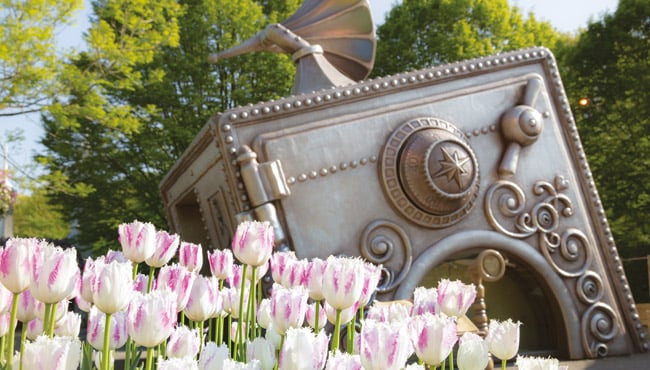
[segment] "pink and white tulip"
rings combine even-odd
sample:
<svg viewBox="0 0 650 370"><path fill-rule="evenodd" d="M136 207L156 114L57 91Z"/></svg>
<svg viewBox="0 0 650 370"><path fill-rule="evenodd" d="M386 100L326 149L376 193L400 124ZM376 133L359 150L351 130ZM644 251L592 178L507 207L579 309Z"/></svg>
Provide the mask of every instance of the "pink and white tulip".
<svg viewBox="0 0 650 370"><path fill-rule="evenodd" d="M38 337L43 335L44 331L43 325L43 321L37 317L37 318L34 319L26 323L26 338L32 341L36 340Z"/></svg>
<svg viewBox="0 0 650 370"><path fill-rule="evenodd" d="M297 258L294 251L289 251L285 252L276 252L272 254L270 258L271 272L273 280L278 284L282 284L282 277L289 266L292 262L297 260Z"/></svg>
<svg viewBox="0 0 650 370"><path fill-rule="evenodd" d="M437 315L426 313L425 314L413 317L413 319L408 325L411 342L418 358L428 365L433 366L437 366L448 357L457 341L457 326L454 318L442 315Z"/></svg>
<svg viewBox="0 0 650 370"><path fill-rule="evenodd" d="M6 335L10 332L11 317L10 313L5 312L0 314L0 337L4 337Z"/></svg>
<svg viewBox="0 0 650 370"><path fill-rule="evenodd" d="M342 325L347 323L355 319L357 312L359 309L359 302L355 302L353 306L340 310L340 324ZM328 321L333 324L336 324L336 318L337 310L331 306L325 301L324 305L324 309Z"/></svg>
<svg viewBox="0 0 650 370"><path fill-rule="evenodd" d="M303 325L307 308L308 292L304 287L299 286L289 289L275 283L272 288L270 310L271 320L276 331L281 335L285 335L288 329L300 327Z"/></svg>
<svg viewBox="0 0 650 370"><path fill-rule="evenodd" d="M190 329L186 326L178 326L170 335L167 345L167 356L171 358L185 358L183 357L195 358L199 353L202 340L201 334L198 329Z"/></svg>
<svg viewBox="0 0 650 370"><path fill-rule="evenodd" d="M91 257L88 257L85 262L80 281L80 294L83 299L88 302L92 304L92 282L94 278L95 272L94 270L95 262ZM102 256L97 259L105 263L105 258Z"/></svg>
<svg viewBox="0 0 650 370"><path fill-rule="evenodd" d="M34 298L44 303L53 304L65 299L69 298L77 285L81 276L76 257L76 249L72 248L66 249L49 244L42 246L34 256L32 260L30 291Z"/></svg>
<svg viewBox="0 0 650 370"><path fill-rule="evenodd" d="M121 245L124 256L131 261L135 263L141 263L154 254L155 250L155 246L156 230L154 225L150 223L144 223L137 220L127 224L125 223L118 226L118 238Z"/></svg>
<svg viewBox="0 0 650 370"><path fill-rule="evenodd" d="M92 307L88 315L86 339L95 349L100 351L103 349L105 328L105 314L95 307ZM122 347L126 342L128 337L126 312L124 311L112 314L110 322L109 349L113 350Z"/></svg>
<svg viewBox="0 0 650 370"><path fill-rule="evenodd" d="M300 328L291 328L287 331L284 343L280 353L278 366L279 370L314 370L323 369L325 365L328 352L328 348L329 338L324 330L315 335L310 328Z"/></svg>
<svg viewBox="0 0 650 370"><path fill-rule="evenodd" d="M155 285L156 289L170 289L175 294L178 312L184 310L187 304L195 280L197 275L193 273L183 266L178 264L173 264L171 265L163 266L159 271Z"/></svg>
<svg viewBox="0 0 650 370"><path fill-rule="evenodd" d="M272 321L271 319L270 308L271 303L269 297L261 300L260 304L258 305L256 318L259 326L265 329L267 329L269 325Z"/></svg>
<svg viewBox="0 0 650 370"><path fill-rule="evenodd" d="M222 281L225 281L228 277L232 275L234 259L231 249L216 249L212 252L208 252L207 256L210 269L213 276Z"/></svg>
<svg viewBox="0 0 650 370"><path fill-rule="evenodd" d="M186 242L181 242L179 249L179 264L186 267L190 271L198 273L201 269L203 265L203 253L202 246L199 244L190 243Z"/></svg>
<svg viewBox="0 0 650 370"><path fill-rule="evenodd" d="M40 247L41 241L31 238L11 238L7 240L4 248L0 249L0 281L7 289L13 293L21 293L30 286L31 280L32 260L36 252Z"/></svg>
<svg viewBox="0 0 650 370"><path fill-rule="evenodd" d="M413 348L409 339L408 331L406 325L393 323L383 323L372 320L366 320L361 330L359 354L365 370L397 370L402 368L413 352Z"/></svg>
<svg viewBox="0 0 650 370"><path fill-rule="evenodd" d="M205 277L199 274L194 281L187 304L184 310L185 315L191 320L197 322L202 322L214 316L215 312L220 312L223 308L223 300L218 289L218 283L215 277Z"/></svg>
<svg viewBox="0 0 650 370"><path fill-rule="evenodd" d="M321 305L321 302L315 302L308 305L306 313L306 319L308 323L311 328L320 330L324 327L327 322L327 314L324 308L320 307L318 310L318 328L315 327L316 323L316 305Z"/></svg>
<svg viewBox="0 0 650 370"><path fill-rule="evenodd" d="M413 307L412 312L413 316L420 315L427 313L436 314L441 312L439 307L438 300L438 293L437 288L432 288L418 287L414 290L413 299Z"/></svg>
<svg viewBox="0 0 650 370"><path fill-rule="evenodd" d="M115 261L108 264L101 260L96 260L94 266L94 275L92 281L92 300L97 307L103 312L107 314L112 314L125 309L129 304L133 290L132 266L131 262L126 262L122 263Z"/></svg>
<svg viewBox="0 0 650 370"><path fill-rule="evenodd" d="M329 305L338 310L342 310L351 307L360 300L363 287L364 262L358 258L329 256L327 260L325 270L323 274L323 296Z"/></svg>
<svg viewBox="0 0 650 370"><path fill-rule="evenodd" d="M474 301L477 293L476 288L473 284L465 284L459 280L451 281L447 279L442 279L439 283L437 288L438 298L438 305L441 312L448 316L459 317L465 315L465 314Z"/></svg>
<svg viewBox="0 0 650 370"><path fill-rule="evenodd" d="M57 337L49 338L46 336L40 336L33 342L27 342L24 347L23 366L24 369L44 369L43 365L46 364L48 369L64 370L73 370L79 367L81 360L81 343L78 338L72 337Z"/></svg>
<svg viewBox="0 0 650 370"><path fill-rule="evenodd" d="M463 334L459 340L459 346L457 354L457 365L460 370L483 370L487 367L489 360L489 350L487 342L483 338L476 334L469 332Z"/></svg>
<svg viewBox="0 0 650 370"><path fill-rule="evenodd" d="M394 301L387 303L375 301L375 303L367 311L367 319L390 323L393 322L405 322L411 318L411 313L412 307L408 303L401 301Z"/></svg>
<svg viewBox="0 0 650 370"><path fill-rule="evenodd" d="M361 308L367 305L375 292L380 281L382 273L382 266L369 263L364 263L363 285L361 294L359 299Z"/></svg>
<svg viewBox="0 0 650 370"><path fill-rule="evenodd" d="M127 327L129 335L136 344L149 348L154 347L166 340L171 334L177 322L177 307L176 298L172 292L168 289L159 289L144 295L135 292L127 312Z"/></svg>
<svg viewBox="0 0 650 370"><path fill-rule="evenodd" d="M179 246L180 240L180 236L176 234L169 234L168 232L160 230L156 232L154 240L154 253L149 257L145 259L146 264L152 267L159 268L165 265L175 256Z"/></svg>
<svg viewBox="0 0 650 370"><path fill-rule="evenodd" d="M273 343L266 339L262 337L256 337L252 342L250 341L247 342L246 351L246 356L247 362L251 362L255 360L259 361L262 370L270 370L274 369L276 360L275 347Z"/></svg>
<svg viewBox="0 0 650 370"><path fill-rule="evenodd" d="M274 236L273 229L268 222L247 221L239 224L236 230L235 235L232 241L231 246L234 255L241 263L255 267L260 266L267 262L270 258L274 247Z"/></svg>
<svg viewBox="0 0 650 370"><path fill-rule="evenodd" d="M326 370L338 370L342 369L349 370L363 370L363 365L362 365L360 356L357 354L350 354L345 352L341 352L337 350L333 353L329 355L325 369Z"/></svg>
<svg viewBox="0 0 650 370"><path fill-rule="evenodd" d="M288 262L288 266L284 270L282 277L281 285L288 288L299 286L306 286L306 274L308 266L308 261L303 259Z"/></svg>
<svg viewBox="0 0 650 370"><path fill-rule="evenodd" d="M208 342L203 348L199 356L198 365L199 363L199 369L204 370L214 370L223 369L224 361L230 358L230 352L228 347L224 344L218 345L213 342Z"/></svg>
<svg viewBox="0 0 650 370"><path fill-rule="evenodd" d="M24 290L18 297L18 303L16 315L18 320L24 323L28 322L34 319L37 315L36 308L37 304L36 301L28 290Z"/></svg>
<svg viewBox="0 0 650 370"><path fill-rule="evenodd" d="M133 281L133 285L132 290L140 293L145 294L148 292L149 288L149 275L141 274L143 273L138 273ZM155 278L152 284L152 290L156 289L156 281Z"/></svg>
<svg viewBox="0 0 650 370"><path fill-rule="evenodd" d="M13 301L14 293L13 293L6 288L1 284L0 285L0 313L9 312L11 311L11 309ZM28 292L28 290L26 290L22 292Z"/></svg>
<svg viewBox="0 0 650 370"><path fill-rule="evenodd" d="M65 337L78 337L80 332L81 324L81 316L77 313L70 311L66 311L62 318L57 324L54 329L54 333L58 336Z"/></svg>
<svg viewBox="0 0 650 370"><path fill-rule="evenodd" d="M323 286L323 274L325 270L326 265L326 261L318 258L313 258L308 264L305 273L306 285L309 291L309 295L312 300L316 301L320 301L324 299L323 292L322 294Z"/></svg>

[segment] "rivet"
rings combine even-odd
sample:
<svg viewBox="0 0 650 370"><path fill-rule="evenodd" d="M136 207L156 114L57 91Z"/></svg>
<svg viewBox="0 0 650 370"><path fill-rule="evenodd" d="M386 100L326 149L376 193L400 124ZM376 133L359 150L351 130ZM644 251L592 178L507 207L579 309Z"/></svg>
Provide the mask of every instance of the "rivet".
<svg viewBox="0 0 650 370"><path fill-rule="evenodd" d="M300 174L298 177L298 181L303 182L307 180L307 175L305 174Z"/></svg>
<svg viewBox="0 0 650 370"><path fill-rule="evenodd" d="M237 115L234 113L233 112L230 116L230 120L235 120L237 119Z"/></svg>
<svg viewBox="0 0 650 370"><path fill-rule="evenodd" d="M326 176L328 174L328 170L326 168L322 168L321 170L320 168L319 174L322 176Z"/></svg>
<svg viewBox="0 0 650 370"><path fill-rule="evenodd" d="M293 105L295 106L293 107L300 107L302 106L302 102L300 101L295 101Z"/></svg>
<svg viewBox="0 0 650 370"><path fill-rule="evenodd" d="M226 132L231 130L231 125L227 124L225 124L221 126L222 130L222 131Z"/></svg>
<svg viewBox="0 0 650 370"><path fill-rule="evenodd" d="M318 175L319 174L315 171L310 171L309 176L312 179L316 178Z"/></svg>
<svg viewBox="0 0 650 370"><path fill-rule="evenodd" d="M235 139L231 136L226 136L225 138L225 142L228 144L232 143L234 140Z"/></svg>

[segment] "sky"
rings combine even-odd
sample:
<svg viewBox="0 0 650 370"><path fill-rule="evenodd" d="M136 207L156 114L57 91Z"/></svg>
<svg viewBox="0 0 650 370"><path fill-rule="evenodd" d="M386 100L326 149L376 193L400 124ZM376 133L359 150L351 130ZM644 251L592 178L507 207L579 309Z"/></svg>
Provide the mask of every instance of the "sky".
<svg viewBox="0 0 650 370"><path fill-rule="evenodd" d="M521 9L524 15L533 12L538 20L549 21L558 31L576 33L580 28L585 28L590 20L597 19L606 12L614 12L619 0L509 0L510 4ZM22 129L25 140L17 144L8 144L10 160L11 160L10 168L15 170L19 175L36 177L39 172L34 166L33 155L43 151L44 147L39 143L44 133L39 122L40 116L36 114L0 119L0 144L5 145L7 132L16 129ZM83 46L82 34L88 27L89 23L87 18L90 13L90 0L84 0L84 9L78 13L73 25L59 32L60 45L67 48ZM373 17L377 25L382 24L385 16L395 4L401 3L401 0L369 0Z"/></svg>

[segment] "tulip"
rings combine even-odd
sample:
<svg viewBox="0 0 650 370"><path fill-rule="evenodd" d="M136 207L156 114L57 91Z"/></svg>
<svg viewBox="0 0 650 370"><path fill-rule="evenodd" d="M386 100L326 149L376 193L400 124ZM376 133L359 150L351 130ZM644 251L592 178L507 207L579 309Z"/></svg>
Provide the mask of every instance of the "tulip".
<svg viewBox="0 0 650 370"><path fill-rule="evenodd" d="M425 314L413 317L413 319L408 325L410 338L418 358L428 365L437 366L445 360L450 354L457 340L457 328L455 318L442 315L437 315L426 313Z"/></svg>
<svg viewBox="0 0 650 370"><path fill-rule="evenodd" d="M438 304L441 312L449 316L459 317L465 315L471 305L474 301L477 293L476 288L473 284L465 284L458 280L452 281L443 278L439 283L437 288L438 296Z"/></svg>
<svg viewBox="0 0 650 370"><path fill-rule="evenodd" d="M128 224L124 223L118 226L118 238L121 245L124 256L128 259L137 264L144 262L146 259L151 257L155 252L155 246L156 230L153 224L149 223L143 223L136 220Z"/></svg>
<svg viewBox="0 0 650 370"><path fill-rule="evenodd" d="M317 258L313 258L309 263L306 269L305 273L306 285L309 291L309 297L315 301L320 301L324 299L323 292L322 294L323 286L323 274L325 270L326 264L324 260Z"/></svg>
<svg viewBox="0 0 650 370"><path fill-rule="evenodd" d="M14 294L2 285L0 283L0 313L11 312Z"/></svg>
<svg viewBox="0 0 650 370"><path fill-rule="evenodd" d="M367 305L375 292L381 278L382 271L382 267L380 264L379 266L369 263L364 263L363 285L361 294L359 299L360 303L360 308L363 309L363 307Z"/></svg>
<svg viewBox="0 0 650 370"><path fill-rule="evenodd" d="M78 337L79 335L81 324L81 316L77 313L71 311L67 311L64 315L62 319L58 322L54 329L54 333L58 336L65 337L65 336L72 337Z"/></svg>
<svg viewBox="0 0 650 370"><path fill-rule="evenodd" d="M343 325L348 323L355 319L359 306L358 302L351 307L341 310L337 310L325 302L324 305L324 312L325 310L327 320L332 324L336 324L337 312L339 315L339 324Z"/></svg>
<svg viewBox="0 0 650 370"><path fill-rule="evenodd" d="M231 315L233 319L246 318L247 308L246 306L241 307L239 302L241 296L241 292L239 288L224 288L221 293L223 300L223 308L227 313ZM247 300L250 291L246 288L244 292L245 296L244 299Z"/></svg>
<svg viewBox="0 0 650 370"><path fill-rule="evenodd" d="M343 352L337 350L329 356L325 369L326 370L337 370L341 369L352 370L363 370L360 356L357 354L351 354Z"/></svg>
<svg viewBox="0 0 650 370"><path fill-rule="evenodd" d="M325 365L328 351L328 337L324 330L315 336L311 329L302 327L303 328L290 328L286 333L286 337L279 356L278 368L281 370L302 370L323 369Z"/></svg>
<svg viewBox="0 0 650 370"><path fill-rule="evenodd" d="M180 236L176 234L170 234L162 230L156 232L154 239L154 253L149 257L145 259L146 264L152 267L159 268L167 264L175 255L178 249L180 241Z"/></svg>
<svg viewBox="0 0 650 370"><path fill-rule="evenodd" d="M196 244L185 242L181 242L179 249L179 261L180 265L185 266L189 270L193 272L197 272L201 270L203 263L203 255L202 248L200 244Z"/></svg>
<svg viewBox="0 0 650 370"><path fill-rule="evenodd" d="M192 286L187 304L184 310L185 315L191 320L201 324L206 320L212 317L216 311L221 311L223 308L223 301L218 289L218 283L214 277L206 277L199 275L197 275Z"/></svg>
<svg viewBox="0 0 650 370"><path fill-rule="evenodd" d="M246 358L247 362L251 362L255 360L259 361L261 366L262 370L270 370L274 369L276 360L275 348L272 342L266 339L261 337L257 337L252 341L247 341Z"/></svg>
<svg viewBox="0 0 650 370"><path fill-rule="evenodd" d="M26 338L32 341L36 340L36 338L44 334L43 326L43 322L40 318L36 318L26 323L26 327L27 327L25 334L26 334Z"/></svg>
<svg viewBox="0 0 650 370"><path fill-rule="evenodd" d="M198 364L200 370L212 370L223 369L223 366L226 359L229 359L230 349L224 344L218 345L213 342L208 342L203 348L199 356Z"/></svg>
<svg viewBox="0 0 650 370"><path fill-rule="evenodd" d="M212 252L208 252L207 256L209 265L212 275L222 281L226 280L232 273L234 261L232 252L230 249L226 249L220 250L216 249Z"/></svg>
<svg viewBox="0 0 650 370"><path fill-rule="evenodd" d="M178 326L171 334L167 346L167 351L166 353L169 358L181 358L185 357L194 358L199 354L202 340L199 329L190 330L187 326Z"/></svg>
<svg viewBox="0 0 650 370"><path fill-rule="evenodd" d="M81 277L80 285L80 294L83 299L89 303L93 303L92 298L92 283L95 274L94 270L95 262L91 257L88 257L85 262ZM99 257L98 260L102 260L102 262L106 262L104 257Z"/></svg>
<svg viewBox="0 0 650 370"><path fill-rule="evenodd" d="M267 329L269 325L272 321L270 311L270 305L271 303L269 297L261 300L257 310L257 322L260 327Z"/></svg>
<svg viewBox="0 0 650 370"><path fill-rule="evenodd" d="M54 305L52 311L50 311L49 319L55 326L63 317L68 310L69 306L69 301L63 300ZM48 305L35 299L34 306L36 315L41 321L46 322L47 308ZM47 331L48 327L45 328Z"/></svg>
<svg viewBox="0 0 650 370"><path fill-rule="evenodd" d="M417 287L414 291L412 314L414 316L423 314L427 312L433 314L439 313L440 311L438 304L438 292L436 288Z"/></svg>
<svg viewBox="0 0 650 370"><path fill-rule="evenodd" d="M159 289L146 294L134 293L131 302L128 307L127 316L127 328L130 337L138 344L148 348L153 348L168 338L176 324L177 311L176 304L176 299L173 293L168 289Z"/></svg>
<svg viewBox="0 0 650 370"><path fill-rule="evenodd" d="M276 351L280 350L282 346L283 336L282 336L273 328L273 324L271 323L270 322L269 326L266 331L265 336L265 340L266 338L269 342L273 344Z"/></svg>
<svg viewBox="0 0 650 370"><path fill-rule="evenodd" d="M173 292L167 289L158 289L144 295L140 293L134 293L133 298L127 310L127 328L130 338L137 344L147 348L147 358L146 363L147 369L151 369L153 361L153 351L154 347L161 343L169 337L177 321L177 307L176 298Z"/></svg>
<svg viewBox="0 0 650 370"><path fill-rule="evenodd" d="M18 300L17 319L23 323L26 323L34 319L37 315L36 309L37 303L31 294L29 290L25 290L18 296Z"/></svg>
<svg viewBox="0 0 650 370"><path fill-rule="evenodd" d="M327 314L324 310L320 308L321 302L315 302L308 305L306 313L306 319L308 323L315 331L317 333L324 327L327 321Z"/></svg>
<svg viewBox="0 0 650 370"><path fill-rule="evenodd" d="M297 258L294 251L280 252L279 251L272 254L270 258L271 272L273 280L277 283L282 284L282 277L284 274L284 272L293 261L297 260Z"/></svg>
<svg viewBox="0 0 650 370"><path fill-rule="evenodd" d="M156 289L156 283L155 279L151 279L150 276L145 275L140 273L137 273L133 282L133 290L144 294L148 293L152 289ZM151 281L151 286L150 284Z"/></svg>
<svg viewBox="0 0 650 370"><path fill-rule="evenodd" d="M257 360L252 360L251 362L245 363L240 362L230 359L226 359L223 364L223 370L262 370L260 362Z"/></svg>
<svg viewBox="0 0 650 370"><path fill-rule="evenodd" d="M332 345L333 350L338 348L340 332L340 317L341 311L354 305L359 302L363 287L364 262L358 258L351 258L330 256L327 260L325 269L323 273L323 295L327 303L337 311L337 317L335 321Z"/></svg>
<svg viewBox="0 0 650 370"><path fill-rule="evenodd" d="M6 241L4 248L0 249L0 281L7 289L13 293L20 293L30 287L31 277L32 260L36 250L41 243L39 240L30 238L11 238Z"/></svg>
<svg viewBox="0 0 650 370"><path fill-rule="evenodd" d="M469 332L465 332L459 340L459 346L457 354L457 363L459 370L484 370L489 362L489 351L487 342L482 338L476 334Z"/></svg>
<svg viewBox="0 0 650 370"><path fill-rule="evenodd" d="M5 312L0 314L0 337L3 337L9 333L10 329L11 320L11 316L10 313Z"/></svg>
<svg viewBox="0 0 650 370"><path fill-rule="evenodd" d="M502 360L502 368L505 369L506 361L514 357L517 353L519 348L520 330L521 322L513 322L510 318L506 321L500 322L496 320L490 320L488 331L486 338L490 352L496 357Z"/></svg>
<svg viewBox="0 0 650 370"><path fill-rule="evenodd" d="M105 314L95 307L91 307L88 317L86 339L96 350L102 350L104 347L104 337L106 320L105 319ZM128 336L127 328L126 311L114 313L111 318L108 340L108 347L112 350L122 347L126 343Z"/></svg>
<svg viewBox="0 0 650 370"><path fill-rule="evenodd" d="M48 304L53 304L65 299L70 296L81 276L76 257L76 248L63 249L50 244L43 246L34 256L31 273L32 273L32 280L30 286L31 293L35 299Z"/></svg>
<svg viewBox="0 0 650 370"><path fill-rule="evenodd" d="M289 328L296 328L302 326L304 321L307 308L308 292L304 287L299 286L289 289L275 283L272 288L270 310L271 318L275 331L284 336Z"/></svg>
<svg viewBox="0 0 650 370"><path fill-rule="evenodd" d="M49 338L46 336L39 336L34 342L26 343L25 348L25 354L23 360L23 367L26 369L42 369L44 364L47 364L48 368L66 370L73 370L79 367L81 360L81 343L77 337L57 337Z"/></svg>
<svg viewBox="0 0 650 370"><path fill-rule="evenodd" d="M288 265L285 269L282 278L281 285L285 287L289 288L297 286L306 286L306 272L309 264L307 260L296 260L288 263Z"/></svg>
<svg viewBox="0 0 650 370"><path fill-rule="evenodd" d="M269 268L269 262L267 262L253 269L247 269L246 278L248 281L252 282L253 280L253 271L255 274L255 282L259 282L260 279L268 272Z"/></svg>
<svg viewBox="0 0 650 370"><path fill-rule="evenodd" d="M185 357L183 358L170 358L168 359L158 358L157 363L157 370L199 370L198 363L191 357Z"/></svg>
<svg viewBox="0 0 650 370"><path fill-rule="evenodd" d="M104 313L109 314L124 310L128 305L133 291L132 264L129 262L120 263L115 261L108 264L101 260L96 260L94 268L94 277L92 280L92 300L97 307Z"/></svg>
<svg viewBox="0 0 650 370"><path fill-rule="evenodd" d="M236 259L244 264L256 267L261 266L269 260L273 251L274 243L274 236L273 229L268 222L246 221L239 224L236 230L235 235L230 246Z"/></svg>
<svg viewBox="0 0 650 370"><path fill-rule="evenodd" d="M129 260L122 251L108 250L106 254L105 255L105 263L110 263L114 261L121 262L125 262Z"/></svg>
<svg viewBox="0 0 650 370"><path fill-rule="evenodd" d="M85 312L89 312L90 308L91 308L92 304L87 301L80 295L76 297L75 298L75 303L78 308L82 311Z"/></svg>
<svg viewBox="0 0 650 370"><path fill-rule="evenodd" d="M556 370L560 369L559 361L554 358L531 357L525 356L517 356L516 365L519 370Z"/></svg>
<svg viewBox="0 0 650 370"><path fill-rule="evenodd" d="M406 325L399 323L383 323L371 320L366 320L361 331L359 353L364 369L371 370L384 370L401 369L413 352L413 348L409 339L408 331Z"/></svg>
<svg viewBox="0 0 650 370"><path fill-rule="evenodd" d="M233 265L232 274L232 275L227 278L227 282L229 287L231 288L235 288L240 289L242 285L242 281L244 281L243 276L243 269L242 265Z"/></svg>
<svg viewBox="0 0 650 370"><path fill-rule="evenodd" d="M411 319L412 305L407 301L393 301L387 302L375 301L373 305L368 308L366 318L382 322L392 323L393 322L404 322Z"/></svg>
<svg viewBox="0 0 650 370"><path fill-rule="evenodd" d="M193 273L183 266L174 263L173 265L163 266L159 271L156 284L155 283L156 289L170 289L175 294L178 312L180 312L184 310L188 302L192 287L197 275Z"/></svg>

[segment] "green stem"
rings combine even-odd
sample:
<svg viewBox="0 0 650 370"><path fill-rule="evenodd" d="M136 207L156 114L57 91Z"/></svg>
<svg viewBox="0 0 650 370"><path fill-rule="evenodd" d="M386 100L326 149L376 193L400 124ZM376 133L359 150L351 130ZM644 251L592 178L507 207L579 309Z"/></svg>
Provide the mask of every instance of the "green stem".
<svg viewBox="0 0 650 370"><path fill-rule="evenodd" d="M150 370L152 369L153 361L153 347L148 347L147 349L146 370Z"/></svg>
<svg viewBox="0 0 650 370"><path fill-rule="evenodd" d="M278 370L279 360L279 355L282 350L286 335L282 335L280 344L279 349L276 353L276 359L274 367L274 370Z"/></svg>
<svg viewBox="0 0 650 370"><path fill-rule="evenodd" d="M26 340L27 326L27 322L23 323L22 322L21 333L20 356L20 364L19 366L20 370L23 370L23 358L24 348Z"/></svg>
<svg viewBox="0 0 650 370"><path fill-rule="evenodd" d="M10 321L9 340L7 351L7 369L10 370L12 369L12 360L14 349L15 327L16 327L17 313L18 302L20 293L13 293L12 309L11 307Z"/></svg>
<svg viewBox="0 0 650 370"><path fill-rule="evenodd" d="M125 353L124 368L130 370L131 368L131 343L131 339L132 338L128 337L125 346Z"/></svg>
<svg viewBox="0 0 650 370"><path fill-rule="evenodd" d="M256 286L257 288L256 279L256 273L257 269L256 266L251 266L252 268L251 292L249 292L248 303L247 307L248 307L246 315L246 338L251 339L253 333L255 333L256 317L255 311L256 303Z"/></svg>
<svg viewBox="0 0 650 370"><path fill-rule="evenodd" d="M43 329L45 334L46 333L47 335L47 331L50 325L52 306L52 304L45 303Z"/></svg>
<svg viewBox="0 0 650 370"><path fill-rule="evenodd" d="M47 328L47 332L49 337L52 338L54 334L55 323L56 321L56 317L57 303L54 303L51 310L49 323L49 327Z"/></svg>
<svg viewBox="0 0 650 370"><path fill-rule="evenodd" d="M136 276L137 278L138 268L138 263L134 263L133 265L132 274L132 278L135 282Z"/></svg>
<svg viewBox="0 0 650 370"><path fill-rule="evenodd" d="M238 356L234 359L237 361L242 361L245 357L240 355L239 351L240 347L240 343L243 346L242 322L244 318L243 313L244 295L246 283L245 284L246 279L247 269L248 265L244 264L242 274L240 291L239 310L239 317L237 321L237 328L235 346L235 355Z"/></svg>
<svg viewBox="0 0 650 370"><path fill-rule="evenodd" d="M506 370L506 360L502 360L502 370Z"/></svg>
<svg viewBox="0 0 650 370"><path fill-rule="evenodd" d="M6 348L6 336L2 336L1 338L0 336L0 364L3 364L7 362L5 361L7 349Z"/></svg>
<svg viewBox="0 0 650 370"><path fill-rule="evenodd" d="M320 301L315 301L315 317L314 321L315 325L314 330L316 335L318 335L319 331L319 319L320 305Z"/></svg>
<svg viewBox="0 0 650 370"><path fill-rule="evenodd" d="M149 278L148 280L147 293L151 292L153 284L154 277L155 271L155 267L151 266L150 269Z"/></svg>
<svg viewBox="0 0 650 370"><path fill-rule="evenodd" d="M223 333L224 327L223 329L224 320L224 316L220 314L217 319L216 339L216 340L217 345L220 345L223 341Z"/></svg>
<svg viewBox="0 0 650 370"><path fill-rule="evenodd" d="M336 314L335 325L331 346L331 351L334 352L339 348L340 325L341 317L341 311L340 309L336 309Z"/></svg>
<svg viewBox="0 0 650 370"><path fill-rule="evenodd" d="M102 370L110 370L109 360L110 358L109 350L110 339L109 341L110 336L111 320L112 314L106 314L105 317L104 338L102 356Z"/></svg>
<svg viewBox="0 0 650 370"><path fill-rule="evenodd" d="M199 332L202 339L202 335L204 328L204 321L200 321L199 324ZM200 354L203 348L203 340L201 340L200 343L200 345L198 353Z"/></svg>
<svg viewBox="0 0 650 370"><path fill-rule="evenodd" d="M453 349L452 348L452 351L449 356L449 370L453 370L454 368Z"/></svg>

